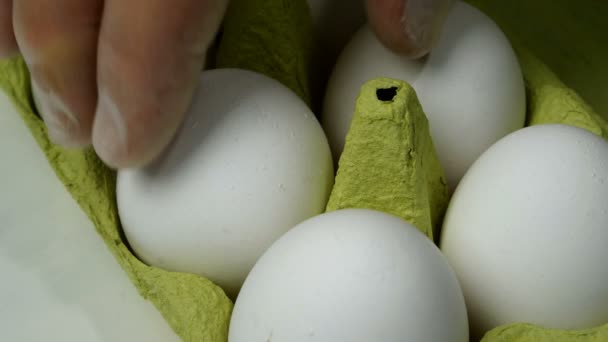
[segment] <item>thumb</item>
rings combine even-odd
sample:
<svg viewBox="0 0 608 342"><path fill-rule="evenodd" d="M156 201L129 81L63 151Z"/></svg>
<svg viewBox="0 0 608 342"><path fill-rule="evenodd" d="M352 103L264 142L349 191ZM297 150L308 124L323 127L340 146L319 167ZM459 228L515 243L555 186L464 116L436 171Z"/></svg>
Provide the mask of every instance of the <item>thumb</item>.
<svg viewBox="0 0 608 342"><path fill-rule="evenodd" d="M396 52L414 58L422 57L429 52L438 38L444 21L453 0L366 0L367 12L370 26L384 45Z"/></svg>

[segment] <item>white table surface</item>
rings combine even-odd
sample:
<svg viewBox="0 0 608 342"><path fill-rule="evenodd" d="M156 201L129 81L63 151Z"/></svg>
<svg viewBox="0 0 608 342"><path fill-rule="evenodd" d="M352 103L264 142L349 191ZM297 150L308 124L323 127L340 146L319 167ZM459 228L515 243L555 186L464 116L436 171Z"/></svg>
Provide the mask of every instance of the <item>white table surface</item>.
<svg viewBox="0 0 608 342"><path fill-rule="evenodd" d="M0 91L0 341L14 342L51 341L69 342L124 341L179 341L177 337L152 304L140 297L136 290L95 231L92 224L56 177L41 151L4 93Z"/></svg>

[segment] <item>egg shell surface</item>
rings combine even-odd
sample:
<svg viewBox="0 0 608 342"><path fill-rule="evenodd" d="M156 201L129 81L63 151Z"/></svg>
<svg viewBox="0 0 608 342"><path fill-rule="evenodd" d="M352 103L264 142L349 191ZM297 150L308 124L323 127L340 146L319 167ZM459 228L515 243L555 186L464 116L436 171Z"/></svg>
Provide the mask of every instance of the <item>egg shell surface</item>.
<svg viewBox="0 0 608 342"><path fill-rule="evenodd" d="M357 95L362 84L371 79L379 77L395 78L408 82L416 91L423 108L429 119L432 137L441 163L445 170L449 186L453 189L471 164L484 151L499 139L524 125L526 107L524 82L517 58L507 38L494 22L482 12L463 2L456 1L449 12L436 46L428 56L422 59L412 60L391 51L382 45L368 26L362 27L342 51L328 83L323 107L322 122L328 136L335 161L339 159L353 114Z"/></svg>
<svg viewBox="0 0 608 342"><path fill-rule="evenodd" d="M235 69L219 69L203 72L193 102L181 129L165 153L153 164L144 168L118 171L117 198L119 213L126 237L137 256L148 264L174 271L201 274L219 285L229 294L234 296L257 259L279 236L301 221L323 212L333 183L333 169L329 147L320 125L308 107L291 91L275 80L254 72Z"/></svg>
<svg viewBox="0 0 608 342"><path fill-rule="evenodd" d="M283 236L262 256L249 275L235 304L229 332L229 342L261 341L322 342L348 341L353 342L391 342L395 341L448 342L468 341L468 327L465 304L457 279L439 250L427 237L405 221L395 216L366 209L343 209L314 217L298 225Z"/></svg>
<svg viewBox="0 0 608 342"><path fill-rule="evenodd" d="M492 146L474 163L461 182L452 198L444 221L440 245L460 280L466 299L473 334L479 337L492 328L509 323L526 322L549 328L572 329L592 328L608 322L608 270L603 261L608 257L608 144L605 140L583 129L564 125L539 125L525 128L509 135Z"/></svg>

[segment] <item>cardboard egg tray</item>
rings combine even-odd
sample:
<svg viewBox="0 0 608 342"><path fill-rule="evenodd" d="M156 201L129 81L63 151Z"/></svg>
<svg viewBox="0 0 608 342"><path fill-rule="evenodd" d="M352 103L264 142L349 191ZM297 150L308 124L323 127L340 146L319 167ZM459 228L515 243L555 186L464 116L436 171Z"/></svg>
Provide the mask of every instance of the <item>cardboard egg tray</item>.
<svg viewBox="0 0 608 342"><path fill-rule="evenodd" d="M608 32L608 24L602 17L608 16L608 3L597 1L570 2L566 0L554 1L545 0L500 2L487 0L468 1L483 11L496 21L510 39L517 52L526 82L528 125L559 123L578 126L608 139L608 123L598 113L608 114L608 87L602 82L608 78L608 46L604 34ZM49 141L46 129L33 104L28 68L20 57L0 61L0 86L10 97L60 179L94 224L100 236L142 296L153 303L177 334L185 341L226 342L233 303L221 289L205 278L195 275L167 271L141 263L130 250L122 233L115 200L116 174L102 163L91 148L80 152L65 150ZM294 1L288 5L281 1L233 1L226 17L217 54L217 66L245 68L261 72L282 82L310 104L317 102L309 88L307 62L310 58L312 46L309 10L305 0ZM547 330L527 324L516 324L497 328L486 335L483 341L593 341L608 340L608 326L582 331ZM253 41L251 27L265 28L266 34ZM569 113L564 116L552 113Z"/></svg>

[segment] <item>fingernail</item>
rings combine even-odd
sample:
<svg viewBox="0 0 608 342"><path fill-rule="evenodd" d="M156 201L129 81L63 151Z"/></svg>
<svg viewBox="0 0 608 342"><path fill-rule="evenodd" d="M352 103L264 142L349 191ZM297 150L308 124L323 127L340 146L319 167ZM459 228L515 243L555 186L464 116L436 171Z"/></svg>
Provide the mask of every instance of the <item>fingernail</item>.
<svg viewBox="0 0 608 342"><path fill-rule="evenodd" d="M404 32L417 52L415 57L419 57L428 53L432 48L440 36L441 30L453 0L406 0L403 10L402 25Z"/></svg>
<svg viewBox="0 0 608 342"><path fill-rule="evenodd" d="M115 159L117 155L127 155L127 149L128 145L127 136L127 126L124 117L116 103L106 91L100 90L97 109L95 115L95 128L93 131L93 143L98 154L105 162L113 166L111 161Z"/></svg>
<svg viewBox="0 0 608 342"><path fill-rule="evenodd" d="M56 144L66 147L71 148L81 147L83 144L73 137L73 132L77 132L80 127L80 123L76 116L72 113L68 107L58 95L51 90L40 85L40 81L32 78L32 93L35 105L43 120L47 128L50 140Z"/></svg>

